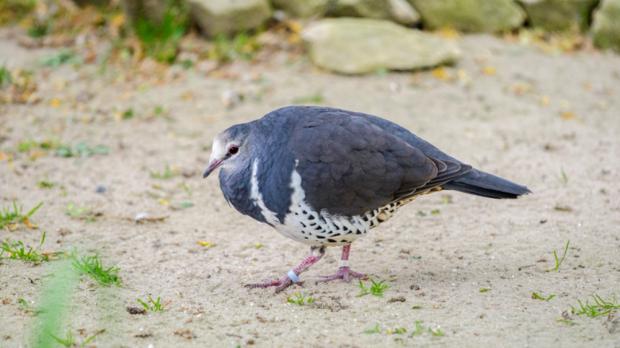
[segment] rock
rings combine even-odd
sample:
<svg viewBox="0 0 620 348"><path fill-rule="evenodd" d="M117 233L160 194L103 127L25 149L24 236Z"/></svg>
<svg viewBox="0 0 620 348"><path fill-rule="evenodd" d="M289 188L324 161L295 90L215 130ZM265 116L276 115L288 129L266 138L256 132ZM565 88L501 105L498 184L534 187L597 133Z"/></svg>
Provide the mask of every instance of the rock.
<svg viewBox="0 0 620 348"><path fill-rule="evenodd" d="M471 32L494 32L512 29L521 25L525 18L524 12L517 4L510 0L409 0L420 14L424 25L433 29L445 27L450 27L459 30Z"/></svg>
<svg viewBox="0 0 620 348"><path fill-rule="evenodd" d="M188 0L191 10L192 17L205 34L211 36L222 34L226 35L258 27L271 17L271 10L267 0Z"/></svg>
<svg viewBox="0 0 620 348"><path fill-rule="evenodd" d="M602 0L601 4L594 14L592 28L593 42L597 47L607 49L613 49L620 52L620 0Z"/></svg>
<svg viewBox="0 0 620 348"><path fill-rule="evenodd" d="M377 19L390 19L402 24L408 25L416 23L419 19L419 15L417 13L406 0L337 0L330 6L329 15L335 16L352 17L361 17Z"/></svg>
<svg viewBox="0 0 620 348"><path fill-rule="evenodd" d="M387 0L390 7L390 12L395 22L406 25L411 25L416 23L420 20L420 16L416 10L405 0Z"/></svg>
<svg viewBox="0 0 620 348"><path fill-rule="evenodd" d="M537 27L551 31L561 31L573 28L586 29L588 25L589 15L592 10L596 5L599 0L520 0L527 14L529 21L533 27Z"/></svg>
<svg viewBox="0 0 620 348"><path fill-rule="evenodd" d="M308 45L309 55L314 64L320 67L343 74L360 74L374 72L380 69L409 70L430 67L455 61L459 55L459 50L454 42L448 41L420 31L406 28L385 20L346 18L337 18L318 21L303 31L302 36Z"/></svg>
<svg viewBox="0 0 620 348"><path fill-rule="evenodd" d="M272 0L272 3L276 8L281 9L290 16L304 18L322 16L327 12L328 6L331 0Z"/></svg>

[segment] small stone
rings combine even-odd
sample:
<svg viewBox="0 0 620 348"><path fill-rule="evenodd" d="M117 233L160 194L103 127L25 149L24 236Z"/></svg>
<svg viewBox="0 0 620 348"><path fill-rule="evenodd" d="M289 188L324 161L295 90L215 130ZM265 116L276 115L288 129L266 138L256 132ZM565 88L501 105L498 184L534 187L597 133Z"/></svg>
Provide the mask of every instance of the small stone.
<svg viewBox="0 0 620 348"><path fill-rule="evenodd" d="M551 31L561 31L574 28L583 29L587 28L590 13L598 1L596 0L520 0L528 16L528 20L533 27L537 27Z"/></svg>
<svg viewBox="0 0 620 348"><path fill-rule="evenodd" d="M127 312L132 315L142 315L146 314L146 310L143 308L141 308L133 306L130 306L126 307Z"/></svg>
<svg viewBox="0 0 620 348"><path fill-rule="evenodd" d="M525 13L518 5L511 0L409 0L419 13L425 26L435 29L447 27L469 32L494 32L508 30L518 27L522 24L525 19Z"/></svg>
<svg viewBox="0 0 620 348"><path fill-rule="evenodd" d="M293 17L299 17L303 18L316 17L324 15L327 11L330 0L272 0L272 2L276 8L283 10L287 14Z"/></svg>
<svg viewBox="0 0 620 348"><path fill-rule="evenodd" d="M620 0L602 0L601 4L594 14L592 28L593 42L597 47L605 49L612 49L620 52Z"/></svg>
<svg viewBox="0 0 620 348"><path fill-rule="evenodd" d="M205 35L214 36L220 34L227 35L246 30L256 28L265 22L271 15L271 10L267 0L189 0L193 18Z"/></svg>
<svg viewBox="0 0 620 348"><path fill-rule="evenodd" d="M397 296L399 297L393 297L391 298L386 302L390 303L401 302L401 303L406 301L405 297L401 296Z"/></svg>
<svg viewBox="0 0 620 348"><path fill-rule="evenodd" d="M459 50L455 43L420 31L406 28L385 20L347 18L319 20L301 33L308 46L311 60L320 67L340 73L347 74L361 74L374 72L387 69L394 70L408 70L425 68L455 61L459 56Z"/></svg>

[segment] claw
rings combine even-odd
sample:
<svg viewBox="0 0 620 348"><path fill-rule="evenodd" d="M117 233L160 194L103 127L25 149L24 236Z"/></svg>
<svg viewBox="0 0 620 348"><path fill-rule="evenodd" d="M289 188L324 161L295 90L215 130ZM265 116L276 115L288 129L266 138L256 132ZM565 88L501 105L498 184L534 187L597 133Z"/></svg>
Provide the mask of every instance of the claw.
<svg viewBox="0 0 620 348"><path fill-rule="evenodd" d="M367 275L353 271L348 267L340 267L336 273L332 275L325 276L321 276L317 283L322 282L327 282L340 279L346 282L350 282L352 278L361 279L366 279Z"/></svg>

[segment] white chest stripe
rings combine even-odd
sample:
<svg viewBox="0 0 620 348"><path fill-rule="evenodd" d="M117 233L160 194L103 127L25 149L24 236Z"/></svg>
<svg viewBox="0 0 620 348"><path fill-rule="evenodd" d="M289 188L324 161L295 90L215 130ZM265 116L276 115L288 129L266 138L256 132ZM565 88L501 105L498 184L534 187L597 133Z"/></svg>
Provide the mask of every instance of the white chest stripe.
<svg viewBox="0 0 620 348"><path fill-rule="evenodd" d="M253 162L251 177L251 190L250 197L254 203L254 204L258 206L261 211L261 213L267 222L273 225L275 225L280 223L277 217L277 214L266 207L261 193L259 189L257 177L257 171L259 162L256 158Z"/></svg>

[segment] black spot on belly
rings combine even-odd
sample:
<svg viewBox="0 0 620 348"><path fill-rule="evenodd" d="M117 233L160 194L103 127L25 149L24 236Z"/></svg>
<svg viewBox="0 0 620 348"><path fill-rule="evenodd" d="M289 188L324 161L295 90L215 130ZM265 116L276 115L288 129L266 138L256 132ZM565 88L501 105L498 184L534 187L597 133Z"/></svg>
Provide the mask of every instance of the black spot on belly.
<svg viewBox="0 0 620 348"><path fill-rule="evenodd" d="M345 232L349 230L347 226L343 226L343 231Z"/></svg>
<svg viewBox="0 0 620 348"><path fill-rule="evenodd" d="M340 242L347 242L347 240L341 239Z"/></svg>
<svg viewBox="0 0 620 348"><path fill-rule="evenodd" d="M325 236L320 235L316 235L316 238L321 239L325 239Z"/></svg>
<svg viewBox="0 0 620 348"><path fill-rule="evenodd" d="M360 235L363 233L359 230L357 230L356 233L356 235Z"/></svg>
<svg viewBox="0 0 620 348"><path fill-rule="evenodd" d="M316 224L316 222L312 222L308 225L313 226L317 225Z"/></svg>
<svg viewBox="0 0 620 348"><path fill-rule="evenodd" d="M337 241L333 239L329 238L331 239L327 239L328 242L333 243L337 243Z"/></svg>
<svg viewBox="0 0 620 348"><path fill-rule="evenodd" d="M314 229L317 231L322 230L322 227L319 225L317 225Z"/></svg>
<svg viewBox="0 0 620 348"><path fill-rule="evenodd" d="M300 220L300 224L303 225L301 226L305 228L307 226L302 222Z"/></svg>
<svg viewBox="0 0 620 348"><path fill-rule="evenodd" d="M309 216L308 217L309 220L314 220L315 218L315 216L313 215L311 215Z"/></svg>
<svg viewBox="0 0 620 348"><path fill-rule="evenodd" d="M336 234L332 234L332 237L336 237L342 235L339 233L334 233Z"/></svg>

